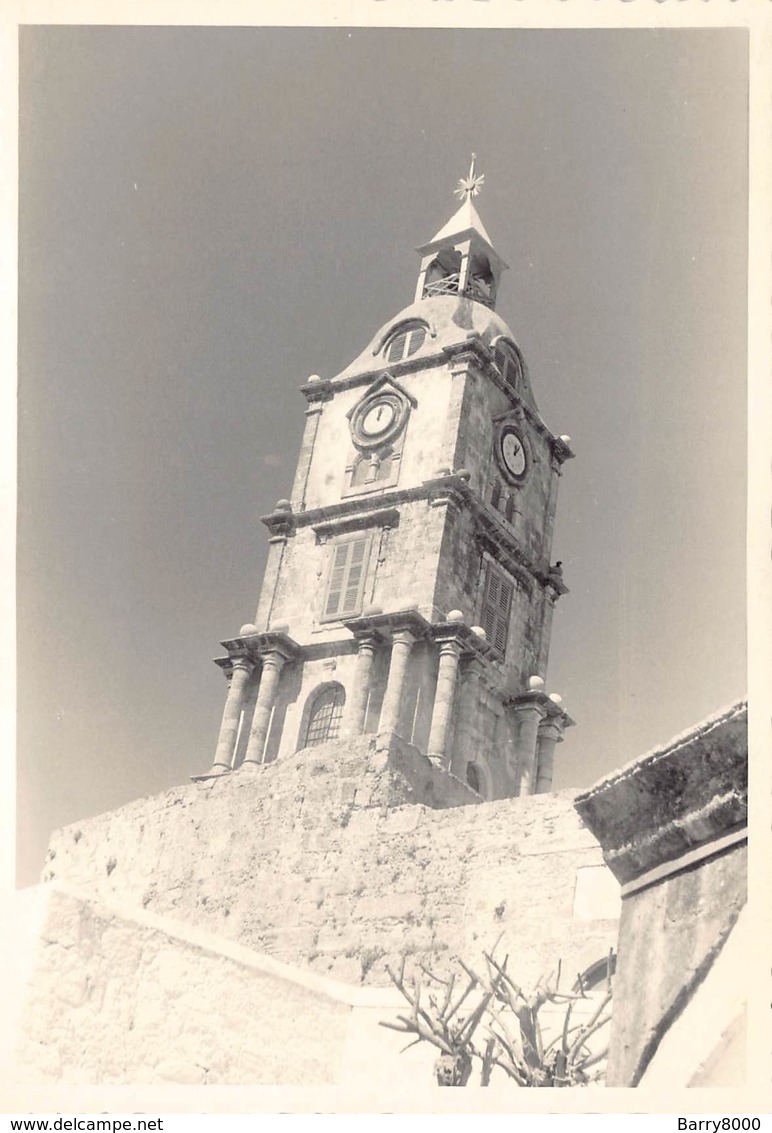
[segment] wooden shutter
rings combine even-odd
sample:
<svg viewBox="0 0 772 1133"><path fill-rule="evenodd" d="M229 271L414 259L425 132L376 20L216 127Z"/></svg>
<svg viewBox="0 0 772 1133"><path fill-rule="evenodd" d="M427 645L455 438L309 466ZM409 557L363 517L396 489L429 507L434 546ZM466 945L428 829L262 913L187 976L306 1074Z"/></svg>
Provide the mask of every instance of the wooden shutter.
<svg viewBox="0 0 772 1133"><path fill-rule="evenodd" d="M395 336L389 345L387 353L387 361L397 362L403 358L405 351L408 335L408 331L403 331Z"/></svg>
<svg viewBox="0 0 772 1133"><path fill-rule="evenodd" d="M365 535L337 542L334 546L324 613L325 618L339 617L358 614L361 603L365 576L369 554L370 536Z"/></svg>
<svg viewBox="0 0 772 1133"><path fill-rule="evenodd" d="M505 654L507 640L512 597L514 587L491 562L488 567L481 622L488 640L500 654Z"/></svg>

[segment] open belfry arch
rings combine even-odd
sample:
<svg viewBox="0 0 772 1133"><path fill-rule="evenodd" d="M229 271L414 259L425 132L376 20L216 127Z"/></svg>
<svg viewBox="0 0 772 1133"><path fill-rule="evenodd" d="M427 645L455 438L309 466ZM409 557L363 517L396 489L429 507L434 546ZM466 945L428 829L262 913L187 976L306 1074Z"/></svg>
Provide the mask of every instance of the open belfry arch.
<svg viewBox="0 0 772 1133"><path fill-rule="evenodd" d="M395 737L433 765L433 776L462 783L469 802L550 791L556 745L571 722L558 695L545 692L553 609L565 589L560 566L550 559L561 465L573 456L568 437L553 435L538 412L524 360L511 331L495 311L504 264L472 203L482 184L473 162L468 176L459 182L460 208L432 239L418 249L421 258L414 303L386 322L356 359L331 379L313 375L301 389L307 402L305 429L291 494L263 518L271 543L255 620L223 644L227 654L216 661L228 679L228 692L213 767L198 779L248 771L307 747L366 734Z"/></svg>

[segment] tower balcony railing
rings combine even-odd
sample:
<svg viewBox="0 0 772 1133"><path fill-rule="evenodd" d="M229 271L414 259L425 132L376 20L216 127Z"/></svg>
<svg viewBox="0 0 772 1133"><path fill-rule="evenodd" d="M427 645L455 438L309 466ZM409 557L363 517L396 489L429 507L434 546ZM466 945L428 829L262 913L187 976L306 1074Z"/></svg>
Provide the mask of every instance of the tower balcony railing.
<svg viewBox="0 0 772 1133"><path fill-rule="evenodd" d="M460 277L459 273L453 273L424 285L423 298L441 295L459 294ZM462 294L491 308L494 306L494 300L486 285L470 277Z"/></svg>

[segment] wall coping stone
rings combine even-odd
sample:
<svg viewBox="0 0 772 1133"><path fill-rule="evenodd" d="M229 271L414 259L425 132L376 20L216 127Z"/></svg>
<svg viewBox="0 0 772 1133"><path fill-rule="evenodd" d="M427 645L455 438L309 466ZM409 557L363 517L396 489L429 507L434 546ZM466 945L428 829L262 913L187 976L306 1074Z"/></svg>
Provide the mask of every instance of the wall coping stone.
<svg viewBox="0 0 772 1133"><path fill-rule="evenodd" d="M747 817L747 701L738 701L667 743L609 775L575 799L575 808L602 846L606 862L621 884L626 884L645 873L745 826Z"/></svg>
<svg viewBox="0 0 772 1133"><path fill-rule="evenodd" d="M259 972L290 982L307 990L351 1007L384 1008L388 1009L404 1007L405 1001L401 993L394 987L371 986L366 987L345 983L278 960L236 942L174 918L145 910L134 905L95 899L72 885L57 880L40 886L41 891L57 894L86 905L97 914L107 914L157 932L194 948L228 959Z"/></svg>

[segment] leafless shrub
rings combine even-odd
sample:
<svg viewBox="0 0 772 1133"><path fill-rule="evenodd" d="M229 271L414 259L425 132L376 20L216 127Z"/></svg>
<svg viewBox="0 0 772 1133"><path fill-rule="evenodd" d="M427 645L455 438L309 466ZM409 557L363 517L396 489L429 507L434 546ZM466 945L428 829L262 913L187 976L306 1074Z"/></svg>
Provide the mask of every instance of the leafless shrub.
<svg viewBox="0 0 772 1133"><path fill-rule="evenodd" d="M441 1052L434 1068L439 1086L467 1086L475 1064L479 1065L481 1085L487 1086L495 1066L499 1068L520 1087L583 1087L604 1077L607 1048L598 1049L590 1039L610 1022L612 950L604 993L595 1004L588 997L580 976L578 982L579 992L560 992L560 967L546 979L540 979L530 996L513 981L507 970L509 957L500 962L490 953L484 953L487 972L481 977L461 960L457 961L462 973L442 978L420 964L425 979L406 980L404 956L398 973L386 966L390 977L411 1007L409 1015L397 1015L397 1021L380 1022L385 1027L416 1036L406 1049L420 1042L428 1042ZM547 1002L565 1006L562 1025L552 1037L544 1032L538 1013ZM590 1015L577 1021L573 1018L578 1000L592 1007Z"/></svg>

